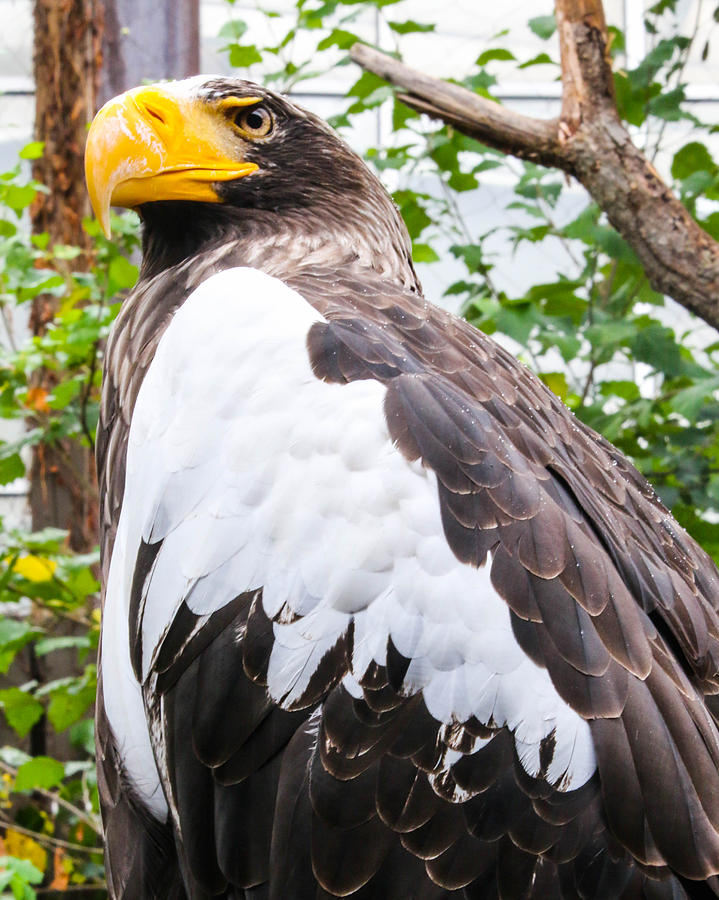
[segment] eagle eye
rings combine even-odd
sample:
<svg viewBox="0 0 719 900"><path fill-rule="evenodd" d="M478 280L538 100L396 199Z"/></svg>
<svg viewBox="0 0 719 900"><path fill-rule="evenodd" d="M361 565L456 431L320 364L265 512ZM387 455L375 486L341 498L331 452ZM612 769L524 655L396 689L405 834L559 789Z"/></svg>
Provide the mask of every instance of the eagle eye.
<svg viewBox="0 0 719 900"><path fill-rule="evenodd" d="M272 131L273 125L273 119L271 114L267 108L262 106L258 106L248 109L243 109L238 112L234 119L235 125L251 136L256 137L265 137Z"/></svg>

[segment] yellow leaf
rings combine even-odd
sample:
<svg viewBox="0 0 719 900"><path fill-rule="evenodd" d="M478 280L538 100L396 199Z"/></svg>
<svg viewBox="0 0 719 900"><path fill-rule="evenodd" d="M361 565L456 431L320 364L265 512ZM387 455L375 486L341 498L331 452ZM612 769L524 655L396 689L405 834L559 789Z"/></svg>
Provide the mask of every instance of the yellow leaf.
<svg viewBox="0 0 719 900"><path fill-rule="evenodd" d="M50 581L57 566L57 562L41 557L29 554L21 557L15 562L14 570L21 576L30 581L37 582Z"/></svg>
<svg viewBox="0 0 719 900"><path fill-rule="evenodd" d="M28 860L43 873L47 864L47 853L35 840L8 827L5 834L5 850L8 855Z"/></svg>
<svg viewBox="0 0 719 900"><path fill-rule="evenodd" d="M48 412L50 408L47 402L48 391L41 387L33 387L28 389L25 402L27 407L35 410L39 412Z"/></svg>
<svg viewBox="0 0 719 900"><path fill-rule="evenodd" d="M561 399L565 401L569 390L565 374L560 372L548 372L544 373L540 373L540 379Z"/></svg>

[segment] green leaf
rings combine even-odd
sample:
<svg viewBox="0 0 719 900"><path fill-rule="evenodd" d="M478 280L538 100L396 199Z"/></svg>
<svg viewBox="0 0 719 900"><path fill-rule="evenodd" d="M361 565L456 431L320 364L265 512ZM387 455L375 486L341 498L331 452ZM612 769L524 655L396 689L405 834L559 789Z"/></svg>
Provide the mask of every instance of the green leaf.
<svg viewBox="0 0 719 900"><path fill-rule="evenodd" d="M378 89L386 86L386 82L371 72L365 71L350 89L348 90L347 95L351 97L357 97L361 99L367 98Z"/></svg>
<svg viewBox="0 0 719 900"><path fill-rule="evenodd" d="M0 672L7 672L9 667L17 652L36 637L40 636L44 632L26 622L6 617L0 617Z"/></svg>
<svg viewBox="0 0 719 900"><path fill-rule="evenodd" d="M484 247L480 243L474 244L461 245L455 244L450 247L450 252L458 259L462 260L470 273L486 274L490 271L491 267L486 261Z"/></svg>
<svg viewBox="0 0 719 900"><path fill-rule="evenodd" d="M460 192L477 189L479 183L476 177L471 173L466 173L455 171L450 176L448 183L453 190Z"/></svg>
<svg viewBox="0 0 719 900"><path fill-rule="evenodd" d="M674 334L672 330L658 324L654 324L640 330L633 339L630 346L633 354L637 360L649 364L656 370L670 376L674 376L680 374L684 368L680 353L680 349L676 342Z"/></svg>
<svg viewBox="0 0 719 900"><path fill-rule="evenodd" d="M110 263L108 268L109 288L109 293L113 294L133 287L138 277L138 267L133 264L123 256L119 255L113 258Z"/></svg>
<svg viewBox="0 0 719 900"><path fill-rule="evenodd" d="M409 232L411 238L414 240L419 237L421 233L432 221L426 211L420 203L418 196L414 191L398 191L393 194L393 198L399 207L402 216Z"/></svg>
<svg viewBox="0 0 719 900"><path fill-rule="evenodd" d="M575 326L579 326L583 322L587 307L587 302L584 298L580 297L573 291L568 291L548 296L544 303L543 308L544 314L548 316L560 318L570 318Z"/></svg>
<svg viewBox="0 0 719 900"><path fill-rule="evenodd" d="M597 245L609 256L613 259L634 265L638 265L638 261L634 252L624 238L612 228L607 227L605 228L597 228L594 233L594 239Z"/></svg>
<svg viewBox="0 0 719 900"><path fill-rule="evenodd" d="M15 790L19 792L24 791L30 791L37 788L49 789L61 783L65 773L63 764L50 757L44 756L37 756L20 766L15 779Z"/></svg>
<svg viewBox="0 0 719 900"><path fill-rule="evenodd" d="M561 372L546 372L539 375L541 379L550 389L557 396L562 400L566 400L569 390L565 373Z"/></svg>
<svg viewBox="0 0 719 900"><path fill-rule="evenodd" d="M3 708L7 720L10 725L20 737L24 737L41 717L43 713L43 706L28 692L16 687L0 690L0 704Z"/></svg>
<svg viewBox="0 0 719 900"><path fill-rule="evenodd" d="M75 571L71 571L63 570L64 580L66 589L74 595L75 599L75 605L80 605L85 602L88 596L96 593L99 588L99 584L93 575L90 567L83 567Z"/></svg>
<svg viewBox="0 0 719 900"><path fill-rule="evenodd" d="M247 30L247 24L243 21L236 18L225 23L221 28L218 34L219 38L228 38L236 42L244 35Z"/></svg>
<svg viewBox="0 0 719 900"><path fill-rule="evenodd" d="M648 103L652 96L656 96L661 90L660 86L656 84L644 87L636 84L627 74L619 71L614 71L614 82L617 107L620 116L632 125L639 126L646 120Z"/></svg>
<svg viewBox="0 0 719 900"><path fill-rule="evenodd" d="M600 386L600 392L603 396L610 397L616 396L628 401L633 401L640 398L640 391L638 386L635 382L626 380L606 380Z"/></svg>
<svg viewBox="0 0 719 900"><path fill-rule="evenodd" d="M25 466L19 453L15 453L4 457L0 456L0 484L7 484L25 475Z"/></svg>
<svg viewBox="0 0 719 900"><path fill-rule="evenodd" d="M81 248L72 245L54 244L52 250L54 258L65 261L70 261L77 258L83 252Z"/></svg>
<svg viewBox="0 0 719 900"><path fill-rule="evenodd" d="M0 858L0 871L6 870L16 876L23 882L30 884L40 884L44 876L40 870L28 860L22 859L15 857L4 856ZM35 896L33 891L30 896Z"/></svg>
<svg viewBox="0 0 719 900"><path fill-rule="evenodd" d="M410 33L426 32L430 32L434 31L436 26L433 24L422 24L412 20L408 20L401 22L394 22L390 21L387 23L392 31L402 35Z"/></svg>
<svg viewBox="0 0 719 900"><path fill-rule="evenodd" d="M530 19L528 23L530 30L540 38L547 41L554 33L556 29L556 17L552 14L537 17Z"/></svg>
<svg viewBox="0 0 719 900"><path fill-rule="evenodd" d="M473 91L491 99L491 95L489 90L493 85L497 84L497 78L485 70L482 70L477 73L468 76L462 80L462 84Z"/></svg>
<svg viewBox="0 0 719 900"><path fill-rule="evenodd" d="M512 306L503 306L499 311L496 319L497 329L520 343L526 346L537 320L536 312L529 303L518 303Z"/></svg>
<svg viewBox="0 0 719 900"><path fill-rule="evenodd" d="M392 118L392 128L395 132L404 128L409 120L419 118L419 114L398 100L395 95L394 100Z"/></svg>
<svg viewBox="0 0 719 900"><path fill-rule="evenodd" d="M12 184L7 187L3 201L5 205L17 213L21 212L29 206L35 198L37 191L32 187L28 185L16 185Z"/></svg>
<svg viewBox="0 0 719 900"><path fill-rule="evenodd" d="M685 91L684 87L680 85L668 91L663 92L649 101L648 108L652 115L667 121L678 121L687 116L680 106L685 100Z"/></svg>
<svg viewBox="0 0 719 900"><path fill-rule="evenodd" d="M412 246L412 254L413 260L417 263L430 263L438 261L439 257L432 247L428 244L415 242Z"/></svg>
<svg viewBox="0 0 719 900"><path fill-rule="evenodd" d="M485 51L479 56L475 62L478 67L483 67L489 62L495 60L507 61L516 59L513 53L504 48L494 48Z"/></svg>
<svg viewBox="0 0 719 900"><path fill-rule="evenodd" d="M612 348L617 345L628 341L637 333L637 326L631 322L610 321L589 326L585 333L588 340L595 346Z"/></svg>
<svg viewBox="0 0 719 900"><path fill-rule="evenodd" d="M525 69L537 65L542 65L547 64L556 65L556 63L550 58L548 54L543 52L519 65L517 69Z"/></svg>
<svg viewBox="0 0 719 900"><path fill-rule="evenodd" d="M700 219L699 223L715 240L719 241L719 212L714 212L705 219Z"/></svg>
<svg viewBox="0 0 719 900"><path fill-rule="evenodd" d="M712 187L716 184L716 176L707 171L696 171L684 179L681 183L681 192L684 200L695 198L703 194L710 195Z"/></svg>
<svg viewBox="0 0 719 900"><path fill-rule="evenodd" d="M85 635L48 637L37 641L35 648L36 655L40 657L56 651L76 648L79 649L89 649L90 645L89 635Z"/></svg>
<svg viewBox="0 0 719 900"><path fill-rule="evenodd" d="M680 414L691 420L695 418L706 403L711 402L715 407L717 402L716 393L719 389L719 375L699 382L676 393L670 400L671 407Z"/></svg>
<svg viewBox="0 0 719 900"><path fill-rule="evenodd" d="M229 47L229 59L231 67L240 68L246 68L256 63L262 62L262 56L255 45L247 45L231 44Z"/></svg>
<svg viewBox="0 0 719 900"><path fill-rule="evenodd" d="M625 53L626 49L626 42L624 32L619 28L610 24L607 25L608 41L609 47L612 57L616 57L618 54Z"/></svg>
<svg viewBox="0 0 719 900"><path fill-rule="evenodd" d="M682 181L698 171L713 173L718 169L706 146L698 141L694 141L685 145L674 155L671 167L671 174L676 179Z"/></svg>
<svg viewBox="0 0 719 900"><path fill-rule="evenodd" d="M339 49L347 49L359 41L358 36L351 32L340 29L333 29L329 35L320 41L317 45L317 50L324 50L336 45Z"/></svg>
<svg viewBox="0 0 719 900"><path fill-rule="evenodd" d="M52 394L48 395L47 400L48 406L52 409L65 409L74 398L80 393L83 383L76 379L59 382L53 389Z"/></svg>
<svg viewBox="0 0 719 900"><path fill-rule="evenodd" d="M597 225L600 213L599 209L595 204L591 203L583 209L575 219L562 228L562 233L569 238L582 241L587 244L593 246L595 241Z"/></svg>
<svg viewBox="0 0 719 900"><path fill-rule="evenodd" d="M79 678L60 679L56 683L58 687L44 686L43 691L50 687L49 693L51 697L48 709L48 718L55 729L59 732L81 719L91 707L94 701L96 690L95 666L87 666L85 674Z"/></svg>
<svg viewBox="0 0 719 900"><path fill-rule="evenodd" d="M34 160L42 157L44 150L44 142L40 141L34 141L25 145L18 154L20 158L27 160Z"/></svg>
<svg viewBox="0 0 719 900"><path fill-rule="evenodd" d="M93 720L88 718L80 721L71 726L69 733L70 739L73 746L81 747L89 756L94 755L94 725Z"/></svg>
<svg viewBox="0 0 719 900"><path fill-rule="evenodd" d="M81 719L91 707L94 701L95 689L89 689L82 692L74 693L67 691L59 691L53 695L48 707L48 718L55 730L60 732Z"/></svg>

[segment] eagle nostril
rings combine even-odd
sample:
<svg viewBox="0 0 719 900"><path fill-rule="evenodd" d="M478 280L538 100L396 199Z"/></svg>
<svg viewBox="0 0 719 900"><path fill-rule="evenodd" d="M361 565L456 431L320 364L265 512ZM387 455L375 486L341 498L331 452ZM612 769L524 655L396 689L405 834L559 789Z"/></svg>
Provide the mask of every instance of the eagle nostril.
<svg viewBox="0 0 719 900"><path fill-rule="evenodd" d="M160 103L155 102L151 99L143 99L138 104L141 110L153 126L158 127L162 130L166 130L169 126L169 118L166 111Z"/></svg>

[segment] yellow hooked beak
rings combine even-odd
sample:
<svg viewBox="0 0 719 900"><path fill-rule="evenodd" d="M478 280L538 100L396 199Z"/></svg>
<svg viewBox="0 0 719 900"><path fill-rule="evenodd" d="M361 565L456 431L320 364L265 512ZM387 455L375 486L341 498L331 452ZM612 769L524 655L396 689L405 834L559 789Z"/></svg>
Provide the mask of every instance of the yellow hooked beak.
<svg viewBox="0 0 719 900"><path fill-rule="evenodd" d="M212 185L246 176L258 170L256 163L237 161L239 143L233 139L232 128L224 112L230 107L248 106L259 102L260 97L230 98L212 105L196 98L182 97L172 90L172 86L152 85L131 90L111 100L99 111L90 128L85 151L86 179L92 207L106 236L110 236L110 205L136 207L144 203L162 200L182 200L221 202Z"/></svg>

